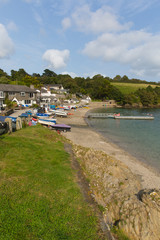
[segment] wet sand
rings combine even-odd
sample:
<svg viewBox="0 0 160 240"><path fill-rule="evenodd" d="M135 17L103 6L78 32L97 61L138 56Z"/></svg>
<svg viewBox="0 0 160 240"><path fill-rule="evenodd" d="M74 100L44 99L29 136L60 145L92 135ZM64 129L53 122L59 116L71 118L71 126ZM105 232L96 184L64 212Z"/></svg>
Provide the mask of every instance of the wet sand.
<svg viewBox="0 0 160 240"><path fill-rule="evenodd" d="M91 103L88 108L80 108L75 111L73 110L70 112L74 114L73 115L69 115L68 118L57 118L57 123L64 123L72 126L71 131L71 132L62 133L66 138L71 140L75 144L94 149L104 151L105 153L122 162L129 167L132 172L141 180L142 188L148 188L146 189L155 188L160 189L160 175L150 167L145 165L134 157L116 145L112 143L107 139L103 137L100 133L98 133L88 126L86 122L85 121L85 114L90 110L94 108L98 108L103 107L103 103Z"/></svg>

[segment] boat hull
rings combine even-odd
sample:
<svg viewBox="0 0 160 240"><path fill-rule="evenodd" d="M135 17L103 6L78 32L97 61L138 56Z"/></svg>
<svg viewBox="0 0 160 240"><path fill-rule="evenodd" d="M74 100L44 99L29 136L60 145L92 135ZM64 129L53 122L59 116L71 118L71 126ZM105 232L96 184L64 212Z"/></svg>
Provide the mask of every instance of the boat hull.
<svg viewBox="0 0 160 240"><path fill-rule="evenodd" d="M64 132L71 131L71 126L63 124L56 124L52 126L52 130L53 129L57 131L63 131Z"/></svg>

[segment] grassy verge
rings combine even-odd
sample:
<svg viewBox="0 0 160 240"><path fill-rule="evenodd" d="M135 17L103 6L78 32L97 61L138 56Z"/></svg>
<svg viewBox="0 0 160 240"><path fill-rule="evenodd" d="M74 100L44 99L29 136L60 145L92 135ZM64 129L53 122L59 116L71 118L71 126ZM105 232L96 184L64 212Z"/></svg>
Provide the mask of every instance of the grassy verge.
<svg viewBox="0 0 160 240"><path fill-rule="evenodd" d="M115 234L116 236L117 238L118 236L118 240L130 240L123 232L122 230L116 227L113 227L111 230L111 232Z"/></svg>
<svg viewBox="0 0 160 240"><path fill-rule="evenodd" d="M111 82L112 85L116 87L124 94L129 94L134 92L140 88L147 88L149 85L153 87L151 88L154 88L158 86L159 88L159 85L142 84L130 83L123 83L115 82Z"/></svg>
<svg viewBox="0 0 160 240"><path fill-rule="evenodd" d="M95 217L91 208L84 200L75 179L75 174L70 165L69 155L64 150L62 137L50 130L37 125L33 127L29 127L16 132L11 135L2 136L0 139L0 223L0 239L7 240L20 240L31 239L38 240L42 239L44 240L61 239L78 240L82 239L91 240L103 239L99 229L97 218Z"/></svg>

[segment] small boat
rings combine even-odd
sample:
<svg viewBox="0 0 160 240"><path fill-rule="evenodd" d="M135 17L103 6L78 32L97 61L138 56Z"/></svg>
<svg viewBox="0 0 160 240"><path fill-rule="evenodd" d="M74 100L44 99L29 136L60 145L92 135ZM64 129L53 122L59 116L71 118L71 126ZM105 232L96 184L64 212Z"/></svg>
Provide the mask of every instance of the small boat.
<svg viewBox="0 0 160 240"><path fill-rule="evenodd" d="M66 111L70 110L70 107L69 106L64 106L64 110L68 110Z"/></svg>
<svg viewBox="0 0 160 240"><path fill-rule="evenodd" d="M19 115L19 117L24 118L28 118L29 115L26 113L21 113L23 114Z"/></svg>
<svg viewBox="0 0 160 240"><path fill-rule="evenodd" d="M52 113L37 113L35 114L39 117L48 117L52 115Z"/></svg>
<svg viewBox="0 0 160 240"><path fill-rule="evenodd" d="M52 118L46 118L42 119L44 118L40 118L39 117L38 122L42 121L49 122L56 123L56 119Z"/></svg>
<svg viewBox="0 0 160 240"><path fill-rule="evenodd" d="M38 122L37 121L39 120L35 117L32 117L32 121Z"/></svg>
<svg viewBox="0 0 160 240"><path fill-rule="evenodd" d="M71 126L64 124L56 124L51 126L53 130L54 129L57 131L63 131L64 132L71 131Z"/></svg>
<svg viewBox="0 0 160 240"><path fill-rule="evenodd" d="M52 128L52 125L56 124L53 122L46 121L43 119L40 120L38 120L38 123L42 124L40 125L51 126Z"/></svg>
<svg viewBox="0 0 160 240"><path fill-rule="evenodd" d="M60 112L62 113L58 112L54 114L59 117L67 117L67 113L65 112Z"/></svg>
<svg viewBox="0 0 160 240"><path fill-rule="evenodd" d="M11 119L13 120L11 121L16 123L16 119L18 118L15 117L8 116L6 117Z"/></svg>
<svg viewBox="0 0 160 240"><path fill-rule="evenodd" d="M32 112L29 110L30 111L26 111L25 113L30 116L32 116Z"/></svg>
<svg viewBox="0 0 160 240"><path fill-rule="evenodd" d="M51 113L53 113L58 117L67 117L67 113L66 112L62 110L63 111L59 110L55 110Z"/></svg>

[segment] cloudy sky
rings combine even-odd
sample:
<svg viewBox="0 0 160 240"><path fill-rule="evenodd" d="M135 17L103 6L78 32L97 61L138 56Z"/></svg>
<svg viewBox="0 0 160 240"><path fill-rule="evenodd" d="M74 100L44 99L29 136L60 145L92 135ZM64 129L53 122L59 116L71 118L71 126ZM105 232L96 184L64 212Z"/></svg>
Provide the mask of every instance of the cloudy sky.
<svg viewBox="0 0 160 240"><path fill-rule="evenodd" d="M36 73L42 74L44 69L48 68L57 73L69 73L72 77L81 76L85 77L100 74L113 78L117 75L126 75L130 78L137 78L149 81L160 81L160 0L60 0L0 0L0 68L10 74L11 69L16 70L23 67L29 74Z"/></svg>

